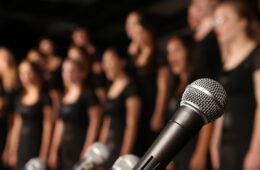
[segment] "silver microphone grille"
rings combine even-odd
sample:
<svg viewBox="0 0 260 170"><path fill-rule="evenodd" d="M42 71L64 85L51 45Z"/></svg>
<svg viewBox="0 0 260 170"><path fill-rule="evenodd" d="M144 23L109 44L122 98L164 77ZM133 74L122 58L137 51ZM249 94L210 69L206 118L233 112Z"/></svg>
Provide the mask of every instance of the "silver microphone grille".
<svg viewBox="0 0 260 170"><path fill-rule="evenodd" d="M127 155L120 156L113 165L111 170L132 170L135 166L139 160L140 159L136 156L131 154L127 154Z"/></svg>
<svg viewBox="0 0 260 170"><path fill-rule="evenodd" d="M190 107L196 111L202 118L203 119L205 124L213 121L222 115L224 111L227 101L227 96L226 92L224 88L221 84L214 80L206 78L202 78L204 79L199 79L188 85L183 94L181 102L181 106L185 105L186 106Z"/></svg>

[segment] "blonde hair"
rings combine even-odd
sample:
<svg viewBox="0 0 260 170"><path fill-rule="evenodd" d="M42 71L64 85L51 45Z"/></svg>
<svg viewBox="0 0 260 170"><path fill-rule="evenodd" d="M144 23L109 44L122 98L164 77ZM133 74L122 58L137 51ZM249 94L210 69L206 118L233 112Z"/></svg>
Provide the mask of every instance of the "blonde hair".
<svg viewBox="0 0 260 170"><path fill-rule="evenodd" d="M18 78L16 65L14 57L12 53L8 48L4 47L0 47L0 53L3 55L0 55L0 60L6 62L8 68L4 71L0 72L0 76L2 80L4 90L7 91L9 91L17 87L18 85Z"/></svg>

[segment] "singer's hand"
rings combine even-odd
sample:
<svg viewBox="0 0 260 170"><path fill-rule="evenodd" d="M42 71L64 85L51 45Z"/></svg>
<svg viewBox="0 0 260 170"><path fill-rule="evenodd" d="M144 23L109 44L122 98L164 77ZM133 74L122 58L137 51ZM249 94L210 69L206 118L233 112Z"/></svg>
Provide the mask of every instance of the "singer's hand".
<svg viewBox="0 0 260 170"><path fill-rule="evenodd" d="M189 170L206 170L207 159L205 155L198 154L194 154L191 159L190 161Z"/></svg>
<svg viewBox="0 0 260 170"><path fill-rule="evenodd" d="M58 167L58 159L57 154L52 153L52 155L51 153L48 160L48 164L51 169L57 169Z"/></svg>
<svg viewBox="0 0 260 170"><path fill-rule="evenodd" d="M164 121L161 115L154 113L151 119L150 126L151 130L154 132L158 132L162 129L164 125Z"/></svg>
<svg viewBox="0 0 260 170"><path fill-rule="evenodd" d="M257 153L253 151L249 151L246 156L244 162L244 170L260 170L260 167L259 154L257 154Z"/></svg>

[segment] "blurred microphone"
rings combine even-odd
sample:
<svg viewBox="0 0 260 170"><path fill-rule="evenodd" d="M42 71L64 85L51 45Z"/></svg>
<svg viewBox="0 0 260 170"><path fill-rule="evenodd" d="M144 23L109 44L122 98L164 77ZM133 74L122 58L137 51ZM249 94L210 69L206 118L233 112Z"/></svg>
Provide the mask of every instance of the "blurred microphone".
<svg viewBox="0 0 260 170"><path fill-rule="evenodd" d="M113 165L111 170L132 170L139 160L140 159L136 156L131 154L126 154L128 155L120 156Z"/></svg>
<svg viewBox="0 0 260 170"><path fill-rule="evenodd" d="M109 153L108 148L104 145L100 143L96 142L97 143L92 144L89 148L87 152L84 160L79 163L79 165L77 165L72 169L75 170L93 170L98 166L102 165L106 160L107 162L108 156L109 158Z"/></svg>
<svg viewBox="0 0 260 170"><path fill-rule="evenodd" d="M203 125L213 121L222 115L227 101L225 89L217 82L211 79L206 78L197 80L187 86L183 94L181 102L180 107L174 115L149 149L146 153L137 164L134 168L134 170L162 170L185 145L191 137L196 135Z"/></svg>
<svg viewBox="0 0 260 170"><path fill-rule="evenodd" d="M45 170L47 169L45 164L41 159L37 158L33 158L31 159L26 163L24 168L22 169L25 170Z"/></svg>

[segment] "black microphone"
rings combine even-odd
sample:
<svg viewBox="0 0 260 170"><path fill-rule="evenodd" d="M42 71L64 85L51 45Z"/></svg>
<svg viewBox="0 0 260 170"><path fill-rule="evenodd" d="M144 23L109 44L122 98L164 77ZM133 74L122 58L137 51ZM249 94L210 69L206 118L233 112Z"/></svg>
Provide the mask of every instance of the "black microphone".
<svg viewBox="0 0 260 170"><path fill-rule="evenodd" d="M139 157L136 156L131 154L127 154L127 155L120 156L115 162L113 165L111 170L132 170L135 166L139 160Z"/></svg>
<svg viewBox="0 0 260 170"><path fill-rule="evenodd" d="M180 107L170 120L167 125L159 135L156 139L152 145L141 159L134 168L134 170L163 170L167 165L179 151L183 148L190 138L196 135L203 125L213 121L222 115L227 101L227 97L225 90L222 85L212 79L204 78L195 81L187 86L183 94L181 102Z"/></svg>

